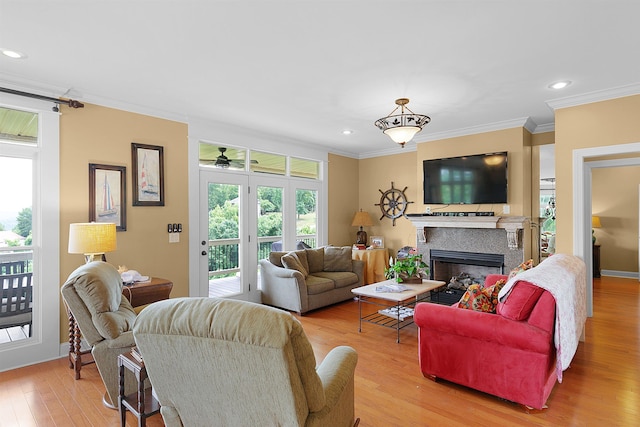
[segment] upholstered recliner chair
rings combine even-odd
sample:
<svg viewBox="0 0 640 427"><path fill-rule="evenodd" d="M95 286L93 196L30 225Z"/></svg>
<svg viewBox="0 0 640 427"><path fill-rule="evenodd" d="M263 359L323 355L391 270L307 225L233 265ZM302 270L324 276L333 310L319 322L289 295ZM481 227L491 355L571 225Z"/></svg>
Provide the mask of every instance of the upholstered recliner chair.
<svg viewBox="0 0 640 427"><path fill-rule="evenodd" d="M299 321L289 313L278 309L248 302L210 298L178 298L152 304L139 314L134 327L134 334L137 346L145 362L146 369L161 407L161 413L167 426L192 426L205 425L228 426L320 426L345 427L354 425L354 372L358 355L352 348L344 346L334 348L317 368L313 351Z"/></svg>
<svg viewBox="0 0 640 427"><path fill-rule="evenodd" d="M62 296L68 308L73 315L85 340L91 348L92 354L106 389L104 404L115 409L118 403L119 377L117 358L119 354L127 352L135 345L131 329L136 318L136 314L128 300L122 296L122 279L113 265L100 261L94 261L81 266L71 273L61 290ZM125 390L128 395L137 389L134 376L129 374L125 378Z"/></svg>

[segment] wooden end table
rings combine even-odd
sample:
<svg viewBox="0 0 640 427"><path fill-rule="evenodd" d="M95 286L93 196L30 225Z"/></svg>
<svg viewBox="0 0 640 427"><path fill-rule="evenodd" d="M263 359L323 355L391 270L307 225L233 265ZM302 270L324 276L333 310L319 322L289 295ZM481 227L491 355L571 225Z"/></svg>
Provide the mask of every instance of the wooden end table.
<svg viewBox="0 0 640 427"><path fill-rule="evenodd" d="M160 412L160 405L153 395L150 387L146 389L145 382L148 377L144 363L139 361L129 352L118 355L119 379L119 387L118 408L121 420L121 427L126 427L126 411L128 410L134 414L138 419L138 427L146 427L146 418L147 418ZM135 375L138 386L137 392L126 396L125 393L125 369L127 369Z"/></svg>
<svg viewBox="0 0 640 427"><path fill-rule="evenodd" d="M409 289L401 292L380 292L375 289L386 284L398 284L392 279L352 289L352 293L356 295L358 301L359 315L359 327L358 331L361 332L363 321L379 325L396 329L397 333L397 343L400 343L400 330L413 323L413 309L416 303L423 301L430 297L432 291L445 285L446 283L442 281L428 280L423 280L421 284L402 284ZM381 309L363 316L362 311L362 303L373 305L381 308Z"/></svg>
<svg viewBox="0 0 640 427"><path fill-rule="evenodd" d="M171 281L161 278L153 277L147 282L140 282L127 286L123 286L123 294L129 301L133 307L137 307L158 301L168 299L173 285ZM93 357L90 350L81 350L81 332L72 313L68 310L69 330L69 352L68 357L70 369L74 369L75 373L75 379L79 380L82 366L89 364L94 363Z"/></svg>

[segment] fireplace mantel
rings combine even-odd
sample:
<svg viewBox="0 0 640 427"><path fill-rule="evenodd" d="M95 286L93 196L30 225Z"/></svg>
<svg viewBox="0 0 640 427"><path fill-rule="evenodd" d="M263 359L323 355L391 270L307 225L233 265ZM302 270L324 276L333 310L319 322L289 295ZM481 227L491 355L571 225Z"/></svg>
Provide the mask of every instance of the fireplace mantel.
<svg viewBox="0 0 640 427"><path fill-rule="evenodd" d="M407 217L413 224L418 232L418 236L422 236L421 242L426 242L424 227L441 228L454 228L491 229L505 229L507 236L507 242L510 249L514 249L518 248L518 230L523 229L529 225L529 217L513 216L446 216L412 215Z"/></svg>

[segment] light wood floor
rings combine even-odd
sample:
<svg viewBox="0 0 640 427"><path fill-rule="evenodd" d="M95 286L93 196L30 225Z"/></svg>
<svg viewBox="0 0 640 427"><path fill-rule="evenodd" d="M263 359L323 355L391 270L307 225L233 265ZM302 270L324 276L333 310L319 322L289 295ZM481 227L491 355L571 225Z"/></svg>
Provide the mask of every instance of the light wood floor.
<svg viewBox="0 0 640 427"><path fill-rule="evenodd" d="M357 303L350 301L300 317L319 361L336 345L350 344L358 351L359 359L356 374L355 408L362 427L401 426L640 426L640 346L639 337L640 283L636 280L605 277L594 281L595 316L587 320L586 342L580 344L572 365L564 374L563 384L556 384L548 402L549 408L541 413L527 414L515 404L447 382L434 383L422 377L417 360L417 335L415 325L401 331L401 343L395 343L395 331L366 323L358 334ZM104 389L94 366L83 367L81 381L75 381L65 359L0 373L0 426L118 426L118 413L102 406L101 399ZM147 419L148 426L163 426L160 415ZM128 426L136 426L133 418L129 413Z"/></svg>

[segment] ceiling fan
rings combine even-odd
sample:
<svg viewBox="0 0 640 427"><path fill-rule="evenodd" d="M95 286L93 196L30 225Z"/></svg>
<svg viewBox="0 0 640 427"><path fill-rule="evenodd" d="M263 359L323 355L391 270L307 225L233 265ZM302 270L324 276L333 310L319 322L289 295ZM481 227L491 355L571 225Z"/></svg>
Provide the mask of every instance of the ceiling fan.
<svg viewBox="0 0 640 427"><path fill-rule="evenodd" d="M216 157L215 161L211 159L200 159L200 164L205 164L212 165L219 168L228 168L232 166L235 168L244 168L245 163L245 159L231 159L226 156L225 153L228 149L225 147L218 147L220 155ZM258 164L258 160L251 160L251 164Z"/></svg>

